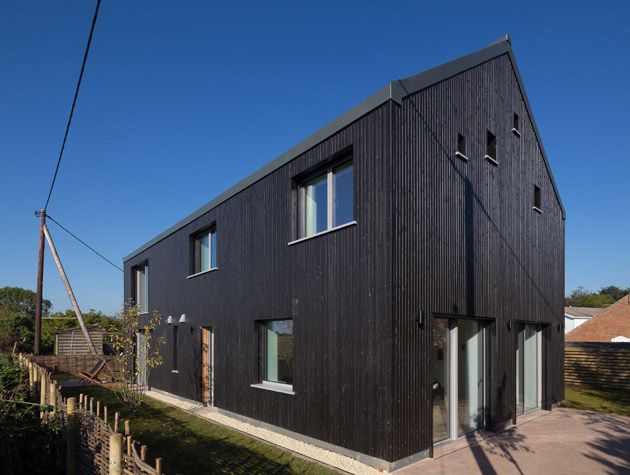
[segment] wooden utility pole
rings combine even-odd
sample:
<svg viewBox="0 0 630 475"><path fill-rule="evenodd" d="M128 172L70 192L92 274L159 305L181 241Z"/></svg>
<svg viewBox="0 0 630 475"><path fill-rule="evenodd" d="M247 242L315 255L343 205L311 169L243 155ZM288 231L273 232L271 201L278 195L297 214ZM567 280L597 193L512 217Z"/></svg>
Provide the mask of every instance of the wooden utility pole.
<svg viewBox="0 0 630 475"><path fill-rule="evenodd" d="M38 262L37 285L36 307L35 314L35 323L34 327L35 332L34 341L34 355L40 355L41 333L42 305L43 299L43 281L44 259L44 231L46 216L46 211L43 209L35 214L40 217L40 232L39 247Z"/></svg>
<svg viewBox="0 0 630 475"><path fill-rule="evenodd" d="M53 242L47 226L44 223L43 228L44 235L47 241L53 257L53 259L57 267L72 305L89 348L93 355L98 355L98 354L84 321L83 316L68 279L59 257L55 246Z"/></svg>

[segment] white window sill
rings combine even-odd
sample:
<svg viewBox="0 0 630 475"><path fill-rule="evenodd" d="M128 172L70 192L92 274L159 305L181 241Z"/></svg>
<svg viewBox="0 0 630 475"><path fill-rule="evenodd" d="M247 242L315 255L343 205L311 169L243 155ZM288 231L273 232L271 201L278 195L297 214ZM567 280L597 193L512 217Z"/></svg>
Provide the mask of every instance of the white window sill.
<svg viewBox="0 0 630 475"><path fill-rule="evenodd" d="M516 136L520 137L521 135L520 131L518 129L514 128L512 128L512 131Z"/></svg>
<svg viewBox="0 0 630 475"><path fill-rule="evenodd" d="M202 271L188 276L185 278L189 279L205 274L218 270L218 267L214 267L204 271Z"/></svg>
<svg viewBox="0 0 630 475"><path fill-rule="evenodd" d="M484 157L484 158L496 166L499 166L499 162L497 160L490 156L486 154Z"/></svg>
<svg viewBox="0 0 630 475"><path fill-rule="evenodd" d="M357 221L350 221L350 222L319 232L312 235L308 236L292 241L288 243L289 246L300 243L304 241L308 240L327 234L349 227L357 225Z"/></svg>
<svg viewBox="0 0 630 475"><path fill-rule="evenodd" d="M261 383L253 384L249 385L254 388L267 390L270 391L277 392L289 395L295 395L295 392L293 390L293 386L288 384L268 382L269 381L264 381Z"/></svg>
<svg viewBox="0 0 630 475"><path fill-rule="evenodd" d="M539 208L535 206L533 206L532 209L536 212L540 214L543 214L543 211Z"/></svg>
<svg viewBox="0 0 630 475"><path fill-rule="evenodd" d="M458 151L456 151L455 155L460 158L466 161L469 161L469 158L464 154Z"/></svg>
<svg viewBox="0 0 630 475"><path fill-rule="evenodd" d="M177 370L171 370L171 373L179 374L179 371Z"/></svg>

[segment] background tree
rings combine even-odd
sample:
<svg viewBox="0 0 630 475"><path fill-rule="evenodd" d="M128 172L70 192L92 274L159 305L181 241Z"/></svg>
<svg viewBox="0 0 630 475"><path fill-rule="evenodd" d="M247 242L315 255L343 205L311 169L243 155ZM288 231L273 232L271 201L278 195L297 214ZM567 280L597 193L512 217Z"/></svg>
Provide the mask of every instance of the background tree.
<svg viewBox="0 0 630 475"><path fill-rule="evenodd" d="M614 303L618 300L627 295L630 289L624 289L613 285L601 288L599 292L593 292L586 289L582 286L579 286L574 290L565 299L565 306L582 307L587 307L604 308Z"/></svg>

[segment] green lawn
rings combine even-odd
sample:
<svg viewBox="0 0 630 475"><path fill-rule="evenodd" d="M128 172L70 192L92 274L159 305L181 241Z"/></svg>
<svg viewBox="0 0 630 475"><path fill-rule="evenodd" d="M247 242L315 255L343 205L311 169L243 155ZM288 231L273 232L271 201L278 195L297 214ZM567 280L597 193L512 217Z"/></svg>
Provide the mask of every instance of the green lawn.
<svg viewBox="0 0 630 475"><path fill-rule="evenodd" d="M115 411L120 411L122 419L128 418L131 422L131 433L135 440L147 445L149 450L147 458L151 462L156 457L163 457L163 470L169 474L197 474L220 473L251 474L331 474L338 473L313 462L298 457L289 452L238 432L210 422L168 405L146 398L139 412L135 415L129 415L112 390L97 386L86 386L78 388L68 388L63 391L64 397L77 396L81 392L89 394L107 405L112 418Z"/></svg>
<svg viewBox="0 0 630 475"><path fill-rule="evenodd" d="M618 414L623 415L630 416L630 392L621 390L592 388L573 386L567 386L565 389L565 399L562 403L562 406L578 409Z"/></svg>

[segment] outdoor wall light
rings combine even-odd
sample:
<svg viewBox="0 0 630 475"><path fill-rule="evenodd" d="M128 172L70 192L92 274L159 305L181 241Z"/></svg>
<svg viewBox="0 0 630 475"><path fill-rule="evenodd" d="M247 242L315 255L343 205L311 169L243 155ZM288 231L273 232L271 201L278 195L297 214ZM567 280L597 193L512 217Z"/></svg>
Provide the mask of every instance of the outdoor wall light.
<svg viewBox="0 0 630 475"><path fill-rule="evenodd" d="M167 318L166 323L168 324L172 324L173 322L172 316L169 315Z"/></svg>
<svg viewBox="0 0 630 475"><path fill-rule="evenodd" d="M181 314L179 321L179 323L186 323L187 321L186 316L185 314Z"/></svg>

